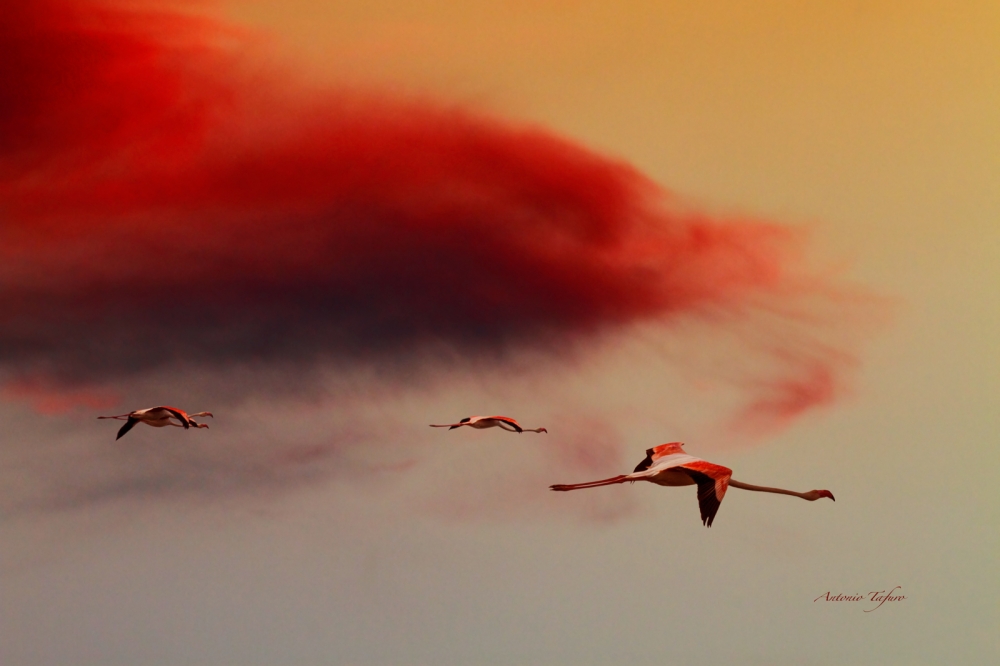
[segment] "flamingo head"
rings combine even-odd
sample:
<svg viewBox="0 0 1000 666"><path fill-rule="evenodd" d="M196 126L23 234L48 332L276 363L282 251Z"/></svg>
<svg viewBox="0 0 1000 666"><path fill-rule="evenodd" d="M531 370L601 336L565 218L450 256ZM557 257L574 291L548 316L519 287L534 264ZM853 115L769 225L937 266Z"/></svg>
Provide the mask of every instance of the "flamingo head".
<svg viewBox="0 0 1000 666"><path fill-rule="evenodd" d="M539 427L538 429L537 427L537 432L542 433L546 433L547 435L547 429L543 427Z"/></svg>
<svg viewBox="0 0 1000 666"><path fill-rule="evenodd" d="M828 498L835 501L833 494L828 490L813 490L808 493L810 502L820 498Z"/></svg>
<svg viewBox="0 0 1000 666"><path fill-rule="evenodd" d="M214 417L214 415L210 412L200 412L195 414L191 414L190 416L195 417L204 417L206 416L215 418Z"/></svg>

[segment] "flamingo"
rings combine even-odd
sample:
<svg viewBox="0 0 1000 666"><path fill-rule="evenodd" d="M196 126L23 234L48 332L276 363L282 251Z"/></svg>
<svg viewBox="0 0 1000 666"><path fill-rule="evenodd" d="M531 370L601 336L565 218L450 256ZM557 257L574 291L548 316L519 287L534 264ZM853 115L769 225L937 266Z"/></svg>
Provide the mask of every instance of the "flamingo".
<svg viewBox="0 0 1000 666"><path fill-rule="evenodd" d="M154 427L176 426L187 429L192 426L199 428L208 428L208 424L199 424L191 417L215 416L209 412L201 412L189 415L185 412L177 408L166 406L159 406L133 411L127 414L112 416L98 416L97 419L108 419L127 420L118 432L116 440L122 437L138 423L142 422ZM175 423L170 419L176 419L181 423Z"/></svg>
<svg viewBox="0 0 1000 666"><path fill-rule="evenodd" d="M519 433L526 432L547 433L547 429L543 427L532 429L525 429L513 418L502 416L474 416L465 418L458 423L437 425L433 424L429 427L446 427L453 429L463 426L469 426L478 429L483 429L493 427L499 427L502 429Z"/></svg>
<svg viewBox="0 0 1000 666"><path fill-rule="evenodd" d="M591 482L575 484L560 484L549 486L552 491L565 491L638 481L648 481L664 486L676 486L697 485L700 510L704 526L710 527L725 495L728 486L747 490L791 495L810 501L826 497L836 501L830 490L813 490L802 493L789 490L751 485L731 479L732 470L686 454L682 449L683 443L674 442L657 446L646 451L646 458L637 465L633 473Z"/></svg>

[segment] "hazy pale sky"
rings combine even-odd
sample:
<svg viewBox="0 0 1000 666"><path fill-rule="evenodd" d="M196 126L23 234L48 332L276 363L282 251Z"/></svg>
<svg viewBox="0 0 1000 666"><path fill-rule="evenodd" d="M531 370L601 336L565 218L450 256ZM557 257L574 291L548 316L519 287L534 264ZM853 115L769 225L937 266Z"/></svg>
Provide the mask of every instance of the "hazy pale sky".
<svg viewBox="0 0 1000 666"><path fill-rule="evenodd" d="M489 350L426 352L431 361L356 363L338 356L305 374L295 360L151 371L52 390L23 379L18 360L2 353L0 401L0 660L5 664L710 664L983 664L1000 657L998 449L1000 379L1000 7L990 2L627 2L337 2L259 0L186 8L245 28L252 62L242 75L296 80L315 96L364 95L464 113L544 133L638 170L698 215L786 227L800 234L786 266L793 276L765 299L664 321L637 320L559 353L528 346L501 361ZM693 489L634 484L556 495L546 487L629 472L649 446L675 440L745 482L803 490L829 487L838 500L815 502L730 490L710 531L700 524ZM216 412L209 431L137 428L115 444L112 426L93 417L164 403ZM507 413L548 435L426 428L478 413ZM824 393L800 412L787 405L809 363L835 368ZM883 604L815 599L824 594L864 595L897 587L905 600ZM543 141L538 170L562 168L563 153ZM20 265L7 265L0 286L20 298ZM742 418L746 405L771 407L766 422ZM288 110L261 95L260 116Z"/></svg>

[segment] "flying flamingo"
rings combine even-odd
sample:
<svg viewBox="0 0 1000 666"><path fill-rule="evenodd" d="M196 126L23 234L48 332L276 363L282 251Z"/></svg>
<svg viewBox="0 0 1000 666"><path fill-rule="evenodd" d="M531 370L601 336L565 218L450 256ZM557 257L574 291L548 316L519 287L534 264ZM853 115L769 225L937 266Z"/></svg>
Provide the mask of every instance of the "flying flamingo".
<svg viewBox="0 0 1000 666"><path fill-rule="evenodd" d="M208 428L208 424L198 424L192 417L215 417L209 412L201 412L190 415L177 408L166 406L158 406L134 411L124 415L110 416L98 416L97 419L108 419L127 420L118 432L116 440L122 437L138 423L142 422L154 427L176 426L187 429L192 426L199 428ZM181 423L175 423L170 419L176 419Z"/></svg>
<svg viewBox="0 0 1000 666"><path fill-rule="evenodd" d="M513 418L502 416L475 416L462 419L460 422L452 424L431 425L430 427L446 427L453 429L463 426L469 426L478 429L483 429L493 427L498 427L513 432L534 432L538 433L542 432L547 433L547 429L543 427L532 429L525 429Z"/></svg>
<svg viewBox="0 0 1000 666"><path fill-rule="evenodd" d="M551 485L550 489L554 491L565 491L638 481L648 481L664 486L683 486L696 484L698 488L698 498L703 524L710 527L729 486L747 490L791 495L811 501L826 497L836 501L830 490L813 490L803 493L788 490L750 485L731 479L732 470L694 457L684 453L680 441L657 446L646 451L646 458L637 465L633 473L587 483Z"/></svg>

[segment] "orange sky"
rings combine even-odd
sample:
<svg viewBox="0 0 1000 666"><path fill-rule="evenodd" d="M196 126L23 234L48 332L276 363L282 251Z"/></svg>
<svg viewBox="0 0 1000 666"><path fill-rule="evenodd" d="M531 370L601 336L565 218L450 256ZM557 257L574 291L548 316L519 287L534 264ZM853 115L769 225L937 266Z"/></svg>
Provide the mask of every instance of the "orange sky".
<svg viewBox="0 0 1000 666"><path fill-rule="evenodd" d="M669 188L713 206L781 216L792 222L830 222L831 240L854 257L871 246L860 238L916 245L913 228L939 243L960 233L969 242L1000 204L994 177L1000 169L1000 85L1000 7L991 2L852 2L638 2L609 4L588 2L360 2L324 3L300 0L287 3L253 2L229 3L226 14L277 34L281 56L292 54L321 81L371 86L438 97L538 123L634 163Z"/></svg>

